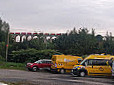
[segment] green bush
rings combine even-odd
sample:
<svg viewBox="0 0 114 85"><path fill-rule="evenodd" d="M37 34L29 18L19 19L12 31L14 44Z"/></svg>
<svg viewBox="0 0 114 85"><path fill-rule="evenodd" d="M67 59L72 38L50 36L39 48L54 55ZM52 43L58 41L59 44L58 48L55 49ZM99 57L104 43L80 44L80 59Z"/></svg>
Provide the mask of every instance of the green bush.
<svg viewBox="0 0 114 85"><path fill-rule="evenodd" d="M40 59L51 59L52 55L57 54L62 54L58 52L57 51L48 49L44 50L28 49L26 50L12 51L12 54L9 55L8 60L8 61L15 62L23 63L26 62L33 62Z"/></svg>
<svg viewBox="0 0 114 85"><path fill-rule="evenodd" d="M0 42L0 57L2 58L4 58L5 54L5 42ZM1 56L2 56L3 57L1 57Z"/></svg>

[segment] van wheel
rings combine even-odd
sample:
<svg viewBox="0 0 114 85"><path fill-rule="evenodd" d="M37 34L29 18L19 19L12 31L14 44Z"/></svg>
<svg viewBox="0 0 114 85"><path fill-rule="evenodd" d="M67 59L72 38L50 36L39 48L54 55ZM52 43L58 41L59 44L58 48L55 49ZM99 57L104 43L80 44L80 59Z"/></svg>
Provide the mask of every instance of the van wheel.
<svg viewBox="0 0 114 85"><path fill-rule="evenodd" d="M60 73L63 74L65 73L65 69L60 69Z"/></svg>
<svg viewBox="0 0 114 85"><path fill-rule="evenodd" d="M81 71L79 74L80 77L83 77L87 74L83 71Z"/></svg>
<svg viewBox="0 0 114 85"><path fill-rule="evenodd" d="M32 69L32 71L36 72L37 70L38 72L38 67L34 66Z"/></svg>

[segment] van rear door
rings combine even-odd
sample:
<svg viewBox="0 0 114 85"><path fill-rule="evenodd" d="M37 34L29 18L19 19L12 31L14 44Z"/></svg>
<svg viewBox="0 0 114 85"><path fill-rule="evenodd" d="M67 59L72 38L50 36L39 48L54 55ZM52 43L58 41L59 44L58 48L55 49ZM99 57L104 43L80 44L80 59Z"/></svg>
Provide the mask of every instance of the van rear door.
<svg viewBox="0 0 114 85"><path fill-rule="evenodd" d="M52 63L51 68L54 69L55 69L56 59L57 56L53 55L51 61L52 59Z"/></svg>

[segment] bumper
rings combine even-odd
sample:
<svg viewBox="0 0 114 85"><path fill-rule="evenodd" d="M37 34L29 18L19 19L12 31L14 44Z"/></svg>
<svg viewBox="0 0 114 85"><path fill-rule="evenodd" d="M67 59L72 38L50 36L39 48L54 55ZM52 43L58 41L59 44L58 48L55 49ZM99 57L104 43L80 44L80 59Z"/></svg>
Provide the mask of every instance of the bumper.
<svg viewBox="0 0 114 85"><path fill-rule="evenodd" d="M74 75L79 75L79 73L78 69L72 69L71 74Z"/></svg>
<svg viewBox="0 0 114 85"><path fill-rule="evenodd" d="M52 69L51 67L51 72L57 72L58 69L56 68L57 69Z"/></svg>
<svg viewBox="0 0 114 85"><path fill-rule="evenodd" d="M25 67L29 70L32 70L32 67L28 66Z"/></svg>

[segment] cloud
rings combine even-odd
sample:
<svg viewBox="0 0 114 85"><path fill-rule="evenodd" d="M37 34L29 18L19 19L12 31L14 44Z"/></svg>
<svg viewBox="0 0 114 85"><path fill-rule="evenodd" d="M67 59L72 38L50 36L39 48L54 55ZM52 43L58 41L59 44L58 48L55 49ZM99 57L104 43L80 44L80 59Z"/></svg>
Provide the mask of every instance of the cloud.
<svg viewBox="0 0 114 85"><path fill-rule="evenodd" d="M112 0L17 0L0 0L0 14L4 20L8 21L11 26L11 31L29 31L31 32L36 31L51 32L65 32L70 29L73 29L73 27L79 28L80 27L84 27L82 26L89 28L89 29L94 28L98 31L104 31L102 32L110 31L114 33L114 29L113 31L114 25L114 10L113 12L114 6L114 1Z"/></svg>

